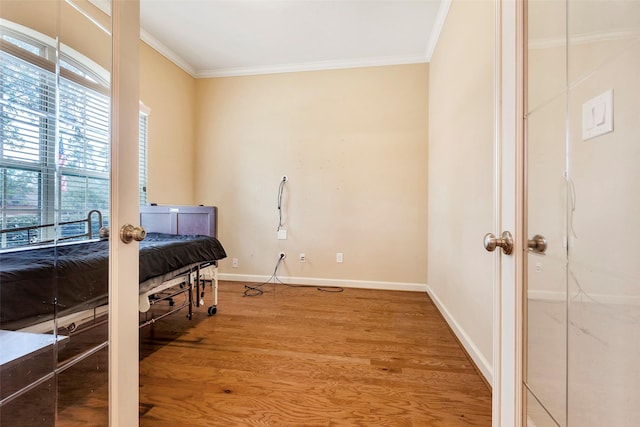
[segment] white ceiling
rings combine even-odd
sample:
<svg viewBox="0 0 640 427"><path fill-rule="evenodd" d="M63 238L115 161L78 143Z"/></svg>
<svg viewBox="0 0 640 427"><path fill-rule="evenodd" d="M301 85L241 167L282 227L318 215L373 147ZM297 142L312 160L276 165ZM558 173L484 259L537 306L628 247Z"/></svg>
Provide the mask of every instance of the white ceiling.
<svg viewBox="0 0 640 427"><path fill-rule="evenodd" d="M448 10L451 0L141 0L141 38L194 77L209 77L381 65L428 62L431 56Z"/></svg>

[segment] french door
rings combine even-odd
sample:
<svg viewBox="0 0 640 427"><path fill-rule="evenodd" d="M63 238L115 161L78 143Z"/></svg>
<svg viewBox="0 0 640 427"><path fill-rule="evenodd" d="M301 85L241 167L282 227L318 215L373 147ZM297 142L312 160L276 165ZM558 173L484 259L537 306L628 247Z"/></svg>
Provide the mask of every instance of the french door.
<svg viewBox="0 0 640 427"><path fill-rule="evenodd" d="M525 87L527 188L526 228L530 239L535 235L544 236L526 252L525 324L523 392L526 404L525 421L532 426L636 426L640 415L639 401L640 313L640 222L640 195L638 191L640 150L640 102L638 97L640 68L640 1L528 0L526 13L527 43L524 50L527 60Z"/></svg>
<svg viewBox="0 0 640 427"><path fill-rule="evenodd" d="M500 280L496 287L494 422L495 426L637 426L640 376L637 361L640 356L640 239L640 192L636 191L640 173L637 163L640 158L640 101L637 95L640 70L640 1L529 0L521 2L497 1L497 36L499 49L499 113L497 154L497 229L513 231L513 255L500 254L497 261Z"/></svg>
<svg viewBox="0 0 640 427"><path fill-rule="evenodd" d="M0 7L0 109L2 145L0 149L0 189L2 224L0 259L6 265L28 246L38 245L47 254L26 263L50 266L48 274L29 284L10 281L10 275L2 275L0 301L0 426L65 425L71 422L92 425L133 425L137 424L137 245L124 245L118 237L121 224L138 222L138 72L139 8L138 1L34 0L30 1L3 1ZM95 239L101 226L113 230L105 248L110 258L101 279L78 281L67 271L66 251L79 233ZM71 291L71 282L80 288Z"/></svg>

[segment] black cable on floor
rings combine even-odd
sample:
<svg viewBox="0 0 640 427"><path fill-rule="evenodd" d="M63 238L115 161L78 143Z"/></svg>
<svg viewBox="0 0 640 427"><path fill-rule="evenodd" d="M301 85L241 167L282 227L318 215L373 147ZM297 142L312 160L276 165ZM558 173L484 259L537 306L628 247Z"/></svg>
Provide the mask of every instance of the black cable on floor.
<svg viewBox="0 0 640 427"><path fill-rule="evenodd" d="M280 266L285 256L280 256L277 261L273 272L271 276L265 281L259 284L253 285L245 284L245 288L243 296L260 296L264 294L263 286L269 284L273 279L275 284L280 284L289 287L293 288L300 287L310 287L306 285L297 285L287 284L281 281L277 274L278 269ZM316 288L316 290L322 292L332 292L336 293L343 292L344 288L336 286L321 286Z"/></svg>
<svg viewBox="0 0 640 427"><path fill-rule="evenodd" d="M256 285L252 285L246 284L245 289L243 296L261 296L264 292L262 289L263 286L267 284L273 279L277 279L277 271L285 256L280 256L277 262L273 272L271 276L264 282Z"/></svg>
<svg viewBox="0 0 640 427"><path fill-rule="evenodd" d="M341 287L327 286L323 286L319 287L316 287L316 290L323 292L342 292L345 290ZM295 285L287 284L281 281L277 276L277 268L275 272L274 270L275 275L275 279L278 283L288 287L310 287L307 285Z"/></svg>

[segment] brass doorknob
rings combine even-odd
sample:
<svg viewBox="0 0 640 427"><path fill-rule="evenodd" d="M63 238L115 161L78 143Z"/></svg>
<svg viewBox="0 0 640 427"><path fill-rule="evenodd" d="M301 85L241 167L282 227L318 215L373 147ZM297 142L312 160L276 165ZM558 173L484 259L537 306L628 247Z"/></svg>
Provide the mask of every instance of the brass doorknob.
<svg viewBox="0 0 640 427"><path fill-rule="evenodd" d="M120 233L120 237L123 242L127 244L134 240L137 241L142 241L146 236L146 230L141 227L137 227L130 224L126 224L121 227Z"/></svg>
<svg viewBox="0 0 640 427"><path fill-rule="evenodd" d="M547 248L547 242L544 236L540 235L535 235L532 239L528 240L527 245L530 250L535 253L544 254Z"/></svg>
<svg viewBox="0 0 640 427"><path fill-rule="evenodd" d="M489 233L484 236L484 241L483 241L485 249L490 252L494 251L497 247L501 247L504 254L509 255L513 252L513 240L510 232L504 231L500 238L496 238L493 233Z"/></svg>

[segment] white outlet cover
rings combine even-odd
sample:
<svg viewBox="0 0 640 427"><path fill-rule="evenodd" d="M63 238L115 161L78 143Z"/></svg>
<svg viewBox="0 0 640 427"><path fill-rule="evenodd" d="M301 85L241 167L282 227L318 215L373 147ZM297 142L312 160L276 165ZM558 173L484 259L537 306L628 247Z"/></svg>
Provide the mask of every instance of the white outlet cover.
<svg viewBox="0 0 640 427"><path fill-rule="evenodd" d="M279 229L277 233L277 239L280 240L286 240L287 238L287 233L286 229Z"/></svg>
<svg viewBox="0 0 640 427"><path fill-rule="evenodd" d="M591 99L584 103L582 107L582 137L585 141L613 131L613 89L611 89Z"/></svg>

